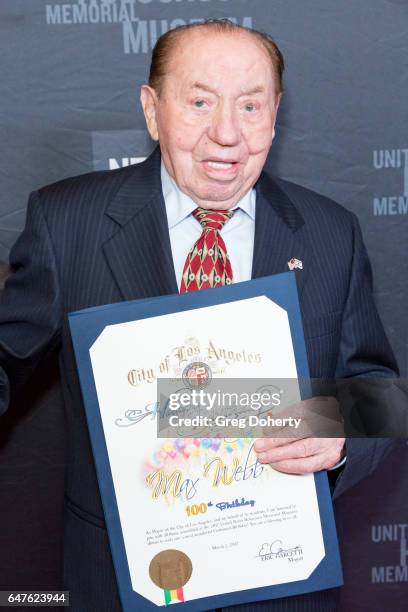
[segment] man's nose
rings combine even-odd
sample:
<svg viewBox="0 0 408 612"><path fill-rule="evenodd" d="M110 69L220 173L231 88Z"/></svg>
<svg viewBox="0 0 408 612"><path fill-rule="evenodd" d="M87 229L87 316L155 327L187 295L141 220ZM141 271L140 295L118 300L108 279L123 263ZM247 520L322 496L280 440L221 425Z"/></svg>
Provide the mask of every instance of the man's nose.
<svg viewBox="0 0 408 612"><path fill-rule="evenodd" d="M226 105L221 105L213 116L209 130L209 137L215 142L223 146L235 146L240 143L241 131L238 118L236 112L231 108Z"/></svg>

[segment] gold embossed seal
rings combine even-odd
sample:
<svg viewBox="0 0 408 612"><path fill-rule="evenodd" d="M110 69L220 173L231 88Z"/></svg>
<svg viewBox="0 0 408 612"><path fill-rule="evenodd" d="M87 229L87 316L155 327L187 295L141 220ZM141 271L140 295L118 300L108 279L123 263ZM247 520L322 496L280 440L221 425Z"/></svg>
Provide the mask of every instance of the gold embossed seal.
<svg viewBox="0 0 408 612"><path fill-rule="evenodd" d="M160 588L164 590L165 604L177 601L184 601L183 587L189 580L192 574L192 563L190 559L184 552L173 549L168 549L161 552L154 556L149 565L149 574L152 581Z"/></svg>

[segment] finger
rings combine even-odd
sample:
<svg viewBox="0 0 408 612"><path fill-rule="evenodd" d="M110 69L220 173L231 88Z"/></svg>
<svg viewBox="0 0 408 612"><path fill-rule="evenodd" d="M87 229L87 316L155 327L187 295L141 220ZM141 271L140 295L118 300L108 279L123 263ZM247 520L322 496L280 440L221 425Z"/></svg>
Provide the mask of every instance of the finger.
<svg viewBox="0 0 408 612"><path fill-rule="evenodd" d="M275 416L285 419L286 415L290 415L292 422L296 422L296 426L284 427L279 431L272 428L263 430L264 436L296 438L311 437L340 437L344 436L344 426L342 417L337 399L331 396L320 396L304 400L287 408Z"/></svg>
<svg viewBox="0 0 408 612"><path fill-rule="evenodd" d="M304 434L306 431L308 436L310 436L311 429L309 428L307 423L300 418L292 417L283 417L279 414L274 417L272 415L268 415L275 419L275 423L278 419L282 423L281 425L269 424L262 428L262 433L264 438L269 438L279 440L287 438L297 438L306 437Z"/></svg>
<svg viewBox="0 0 408 612"><path fill-rule="evenodd" d="M293 440L300 439L308 437L319 437L313 434L315 428L311 426L309 422L303 421L294 426L288 426L282 427L279 432L266 426L263 430L263 438L274 438L281 441L281 443L275 445L282 445L289 439Z"/></svg>
<svg viewBox="0 0 408 612"><path fill-rule="evenodd" d="M325 446L321 444L319 439L313 438L306 438L299 440L291 441L284 445L269 447L265 446L263 451L257 453L257 458L260 463L272 463L287 460L305 458L314 455Z"/></svg>
<svg viewBox="0 0 408 612"><path fill-rule="evenodd" d="M270 449L281 446L285 445L291 442L292 440L289 442L287 437L284 438L266 437L264 438L260 438L256 440L254 444L254 448L255 452L263 452Z"/></svg>
<svg viewBox="0 0 408 612"><path fill-rule="evenodd" d="M306 440L302 451L298 448L295 452L299 454L304 453L304 457L298 457L294 456L284 457L282 448L269 451L270 455L266 457L266 452L263 460L259 455L257 458L260 463L268 463L277 470L292 473L307 473L311 471L317 471L332 468L341 458L343 453L345 438L334 438L336 439ZM264 460L270 458L272 453L283 453L280 459ZM313 449L313 442L316 442L316 453L306 454ZM294 450L287 447L287 451Z"/></svg>
<svg viewBox="0 0 408 612"><path fill-rule="evenodd" d="M340 406L338 400L332 396L316 396L285 407L282 411L281 407L272 411L274 416L285 417L298 417L306 420L318 416L325 416L325 418L338 420L341 416Z"/></svg>
<svg viewBox="0 0 408 612"><path fill-rule="evenodd" d="M321 456L318 455L300 459L292 459L275 462L270 465L273 469L280 472L289 474L302 475L317 472L326 468L324 459Z"/></svg>

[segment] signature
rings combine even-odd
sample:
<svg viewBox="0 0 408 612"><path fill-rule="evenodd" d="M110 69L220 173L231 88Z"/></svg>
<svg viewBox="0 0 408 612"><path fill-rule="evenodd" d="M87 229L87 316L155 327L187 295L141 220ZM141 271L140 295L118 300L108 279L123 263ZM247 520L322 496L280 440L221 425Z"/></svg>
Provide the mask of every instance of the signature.
<svg viewBox="0 0 408 612"><path fill-rule="evenodd" d="M263 561L276 558L281 558L299 556L303 554L302 546L298 545L294 547L284 548L282 540L277 539L270 543L263 543L261 547L257 556L260 557Z"/></svg>

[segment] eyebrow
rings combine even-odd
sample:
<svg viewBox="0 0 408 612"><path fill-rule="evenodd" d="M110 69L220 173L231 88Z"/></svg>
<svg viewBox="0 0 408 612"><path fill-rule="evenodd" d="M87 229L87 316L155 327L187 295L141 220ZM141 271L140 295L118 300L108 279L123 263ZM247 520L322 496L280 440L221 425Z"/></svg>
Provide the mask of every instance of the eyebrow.
<svg viewBox="0 0 408 612"><path fill-rule="evenodd" d="M199 82L194 82L191 89L198 89L214 94L218 96L220 94L215 89L203 83ZM248 96L253 95L259 93L264 93L266 88L260 85L252 88L248 90L242 91L239 96Z"/></svg>

